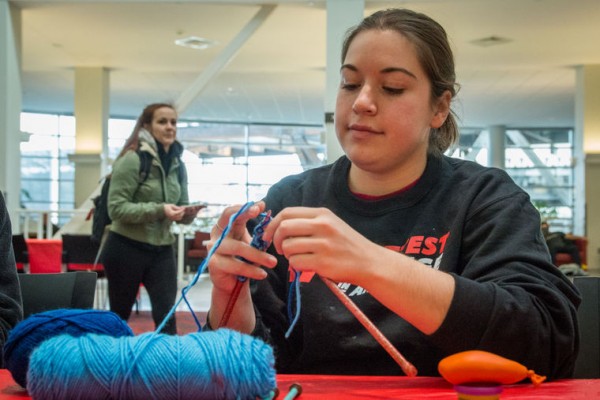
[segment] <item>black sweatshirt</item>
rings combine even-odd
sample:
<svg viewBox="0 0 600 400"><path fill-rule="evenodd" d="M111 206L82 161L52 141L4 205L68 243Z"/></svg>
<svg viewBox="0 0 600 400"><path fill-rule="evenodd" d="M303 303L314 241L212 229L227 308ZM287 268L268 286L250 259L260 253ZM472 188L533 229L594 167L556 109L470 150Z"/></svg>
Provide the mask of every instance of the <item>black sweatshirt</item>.
<svg viewBox="0 0 600 400"><path fill-rule="evenodd" d="M343 156L333 164L285 178L270 189L266 198L267 208L275 214L289 206L326 207L371 241L408 255L431 267L451 274L455 280L456 288L446 319L437 331L430 335L424 334L382 305L363 289L354 285L340 283L340 287L407 359L417 367L420 375L438 375L437 364L444 356L470 349L486 350L514 360L550 378L568 377L572 372L579 345L576 310L581 298L573 285L552 263L540 229L540 217L527 195L504 171L452 158L430 156L424 174L410 190L382 200L364 200L352 194L348 187L349 160ZM348 374L353 375L401 375L401 369L330 291L317 276L301 284L301 317L288 341L283 337L290 324L287 315L288 290L290 286L287 260L278 255L279 263L264 281L252 282L252 294L257 313L257 327L254 332L275 347L278 373Z"/></svg>
<svg viewBox="0 0 600 400"><path fill-rule="evenodd" d="M8 336L10 330L23 318L21 298L21 293L18 281L15 259L12 244L12 233L10 220L2 194L0 192L0 368L3 364L3 348Z"/></svg>

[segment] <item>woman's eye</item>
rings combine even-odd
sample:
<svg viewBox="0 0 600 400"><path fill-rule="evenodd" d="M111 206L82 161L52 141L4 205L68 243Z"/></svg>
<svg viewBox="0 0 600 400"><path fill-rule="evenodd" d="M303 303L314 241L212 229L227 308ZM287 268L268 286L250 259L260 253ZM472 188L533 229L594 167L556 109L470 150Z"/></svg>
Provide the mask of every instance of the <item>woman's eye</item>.
<svg viewBox="0 0 600 400"><path fill-rule="evenodd" d="M359 84L349 83L342 82L341 85L341 89L346 90L350 90L348 91L354 90L360 87L360 85Z"/></svg>
<svg viewBox="0 0 600 400"><path fill-rule="evenodd" d="M402 94L404 91L404 89L400 88L384 87L383 90L390 94L396 95L398 94Z"/></svg>

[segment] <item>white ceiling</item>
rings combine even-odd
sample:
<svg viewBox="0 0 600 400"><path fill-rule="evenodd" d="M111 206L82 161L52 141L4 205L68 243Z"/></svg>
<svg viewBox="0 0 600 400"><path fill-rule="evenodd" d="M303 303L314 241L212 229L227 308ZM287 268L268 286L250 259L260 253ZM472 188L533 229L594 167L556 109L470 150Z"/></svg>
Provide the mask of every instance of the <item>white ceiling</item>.
<svg viewBox="0 0 600 400"><path fill-rule="evenodd" d="M260 3L249 1L154 1L131 0L109 1L8 0L22 11L22 62L23 110L74 113L74 68L79 67L105 67L110 70L110 116L136 117L146 104L158 101L176 102L211 63L217 60L227 46L260 9ZM512 127L534 126L549 127L574 125L575 66L600 63L600 0L448 0L366 1L365 14L386 7L406 7L429 14L446 28L455 52L460 91L454 107L464 127L480 127L502 124ZM277 7L231 61L219 72L182 113L181 118L197 118L205 120L322 124L324 111L326 40L326 1L269 1ZM174 40L193 35L217 41L217 46L200 51L174 45ZM491 36L510 39L507 44L485 47L474 45L472 41Z"/></svg>

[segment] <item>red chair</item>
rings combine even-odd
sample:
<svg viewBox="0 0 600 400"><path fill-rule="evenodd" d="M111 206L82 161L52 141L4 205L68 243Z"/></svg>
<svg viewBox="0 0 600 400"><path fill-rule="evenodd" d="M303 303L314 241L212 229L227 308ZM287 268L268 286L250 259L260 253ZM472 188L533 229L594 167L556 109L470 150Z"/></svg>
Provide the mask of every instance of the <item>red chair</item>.
<svg viewBox="0 0 600 400"><path fill-rule="evenodd" d="M186 250L185 265L190 265L190 272L196 272L198 267L202 261L206 258L208 254L208 250L204 243L206 241L210 239L210 233L206 232L196 231L193 240L190 241L187 251Z"/></svg>
<svg viewBox="0 0 600 400"><path fill-rule="evenodd" d="M574 242L579 251L582 267L583 269L587 269L587 250L588 240L586 237L570 235L567 237ZM560 266L564 264L569 264L575 262L570 254L558 252L556 255L556 260L555 262L556 266Z"/></svg>
<svg viewBox="0 0 600 400"><path fill-rule="evenodd" d="M58 273L63 272L61 260L62 258L62 241L59 239L26 239L29 259L29 273Z"/></svg>

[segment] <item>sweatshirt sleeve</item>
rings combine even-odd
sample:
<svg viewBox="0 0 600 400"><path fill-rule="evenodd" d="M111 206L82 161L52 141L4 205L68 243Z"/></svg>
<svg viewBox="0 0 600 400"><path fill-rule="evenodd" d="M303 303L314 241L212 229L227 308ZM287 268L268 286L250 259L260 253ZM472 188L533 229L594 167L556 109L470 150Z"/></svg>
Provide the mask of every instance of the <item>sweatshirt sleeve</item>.
<svg viewBox="0 0 600 400"><path fill-rule="evenodd" d="M465 224L460 251L464 269L452 273L456 286L453 300L444 323L430 338L449 353L475 348L500 354L523 364L528 368L551 378L570 377L579 346L576 311L580 301L579 293L559 269L551 264L549 254L541 233L539 215L524 192L518 192L473 209Z"/></svg>
<svg viewBox="0 0 600 400"><path fill-rule="evenodd" d="M11 225L4 201L5 200L0 193L0 353L0 367L3 363L3 349L10 330L23 318L21 294L18 281L16 266L12 244L12 236Z"/></svg>

